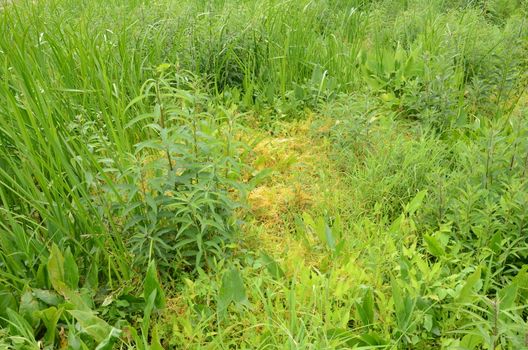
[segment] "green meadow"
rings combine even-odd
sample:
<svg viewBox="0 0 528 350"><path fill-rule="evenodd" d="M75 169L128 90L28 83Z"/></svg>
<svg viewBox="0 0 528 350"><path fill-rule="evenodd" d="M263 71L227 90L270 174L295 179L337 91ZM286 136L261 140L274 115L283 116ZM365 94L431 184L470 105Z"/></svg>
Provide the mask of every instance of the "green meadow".
<svg viewBox="0 0 528 350"><path fill-rule="evenodd" d="M261 349L381 349L528 350L528 1L518 0L17 0L0 2L0 350L77 349Z"/></svg>

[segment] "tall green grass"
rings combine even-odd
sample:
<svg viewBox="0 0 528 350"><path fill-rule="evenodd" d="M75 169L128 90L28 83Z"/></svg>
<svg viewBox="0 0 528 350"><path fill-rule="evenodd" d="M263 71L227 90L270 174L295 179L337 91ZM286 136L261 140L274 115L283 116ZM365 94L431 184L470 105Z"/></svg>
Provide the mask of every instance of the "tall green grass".
<svg viewBox="0 0 528 350"><path fill-rule="evenodd" d="M523 241L526 166L523 117L512 114L525 89L527 61L526 4L520 1L422 1L307 1L267 0L263 1L73 0L17 1L0 8L0 317L12 336L20 335L31 348L42 337L51 348L59 342L59 322L89 346L115 341L117 331L102 324L102 317L117 327L119 318L135 325L137 314L144 313L143 333L128 344L149 344L149 316L160 303L160 292L151 293L157 271L177 286L185 274L200 274L227 256L226 250L239 227L235 213L243 203L244 191L260 177L241 161L251 149L239 136L248 125L245 112L263 123L302 117L307 110L317 110L343 122L332 133L336 155L361 204L347 213L352 217L390 222L401 216L403 207L426 188L439 205L426 201L422 221L416 220L416 226L435 231L452 222L458 239L467 242L451 250L453 255L473 249L491 249L495 276L504 272L509 280L521 269L526 253L515 246ZM406 345L413 341L400 317L394 334ZM75 330L74 322L85 328L91 322L102 327L100 335ZM128 316L108 307L116 300L134 310ZM313 342L314 334L289 338L291 348L298 342ZM309 325L290 320L295 331L309 332ZM64 269L81 277L63 282ZM504 291L497 280L489 279L493 292ZM388 127L370 131L380 118ZM376 144L370 138L386 138L389 144ZM481 232L492 227L491 239ZM78 313L100 310L102 315ZM415 213L402 213L406 221ZM139 286L146 273L145 288Z"/></svg>

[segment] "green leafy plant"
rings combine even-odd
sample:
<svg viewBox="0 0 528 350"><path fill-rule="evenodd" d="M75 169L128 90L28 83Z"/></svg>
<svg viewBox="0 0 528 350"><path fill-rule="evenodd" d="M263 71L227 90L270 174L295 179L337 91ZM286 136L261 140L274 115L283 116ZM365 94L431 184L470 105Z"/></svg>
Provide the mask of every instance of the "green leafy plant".
<svg viewBox="0 0 528 350"><path fill-rule="evenodd" d="M113 208L112 214L126 218L123 229L137 263L142 265L150 257L156 257L164 271L170 272L189 267L193 268L223 253L223 245L228 242L236 228L231 214L238 205L237 199L244 195L245 186L241 181L241 173L245 170L239 158L245 146L234 139L234 116L230 110L218 115L211 109L205 96L196 92L197 87L191 88L192 80L169 71L169 65L163 65L159 67L160 77L146 82L142 94L129 105L151 100L154 104L153 112L143 114L130 121L126 126L131 128L141 124L150 130L155 138L138 143L131 158L133 162L119 175L120 181L133 181L119 186L121 193L122 203Z"/></svg>
<svg viewBox="0 0 528 350"><path fill-rule="evenodd" d="M526 347L528 162L526 89L528 61L527 1L499 0L265 0L261 1L81 0L0 1L0 317L0 349L146 349L284 349L521 349ZM257 219L252 208L272 215ZM244 196L256 187L248 204Z"/></svg>

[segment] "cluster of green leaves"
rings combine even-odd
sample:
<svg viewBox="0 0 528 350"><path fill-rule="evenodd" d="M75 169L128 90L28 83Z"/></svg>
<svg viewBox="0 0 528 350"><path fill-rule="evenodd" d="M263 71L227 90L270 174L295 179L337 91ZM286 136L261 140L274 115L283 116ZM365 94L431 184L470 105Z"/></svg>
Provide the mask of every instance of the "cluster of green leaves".
<svg viewBox="0 0 528 350"><path fill-rule="evenodd" d="M520 348L524 347L526 287L527 129L522 111L513 112L525 92L528 45L527 2L515 0L245 1L94 0L16 1L0 10L0 348L54 348L66 342L73 349L125 347L145 349L186 344L215 347L296 348ZM238 228L234 213L243 201L247 168L240 160L249 149L239 138L242 125L239 107L272 124L276 118L303 117L308 107L335 119L335 125L325 136L333 142L333 166L350 188L348 201L315 213L300 213L293 227L309 253L322 258L315 268L305 267L300 256L292 270L264 252L243 251L228 263L224 249ZM166 303L157 275L158 267L165 282L183 290L183 315L165 325L151 324L151 316ZM192 270L197 280L178 284Z"/></svg>
<svg viewBox="0 0 528 350"><path fill-rule="evenodd" d="M481 8L468 6L463 11L459 8L455 10L443 8L441 2L418 2L407 9L400 7L389 14L385 13L387 7L382 6L373 15L386 20L390 24L373 21L379 32L375 37L377 42L374 48L368 47L360 53L358 63L363 79L373 92L377 92L388 106L401 116L416 119L439 128L464 125L477 114L492 116L499 113L518 91L525 78L526 62L523 57L527 32L524 22L525 14L518 8L518 16L509 15L502 26L491 23L483 16Z"/></svg>
<svg viewBox="0 0 528 350"><path fill-rule="evenodd" d="M240 129L236 105L213 103L208 89L200 89L201 80L179 70L173 65L162 65L161 56L143 52L140 46L151 33L128 23L107 22L108 16L97 3L83 7L80 2L47 1L38 3L18 2L1 9L0 70L0 238L0 327L6 327L6 346L38 346L57 347L71 336L71 344L81 344L74 336L79 329L71 314L59 310L72 299L52 283L53 247L64 254L69 269L64 274L64 279L74 278L69 288L85 290L80 294L84 302L65 309L100 314L94 323L104 320L114 327L112 342L122 328L119 319L137 325L142 310L150 308L150 295L141 296L141 280L154 260L165 278L178 281L183 273L193 270L222 255L237 226L232 213L243 199L243 169L238 157L248 149L235 138ZM114 15L131 10L136 17L145 13L142 2L117 2L109 7ZM92 340L82 340L89 349L104 341L99 334ZM148 338L148 324L143 329L145 342ZM42 300L51 293L58 298Z"/></svg>
<svg viewBox="0 0 528 350"><path fill-rule="evenodd" d="M393 325L389 328L376 324L376 333L386 339L397 340L400 347L489 348L524 348L525 342L526 268L526 207L527 162L525 107L518 107L516 111L504 110L505 114L447 130L440 136L421 124L401 124L392 117L376 115L379 104L372 102L374 113L365 102L351 104L352 118L338 115L342 120L334 126L333 137L339 147L335 160L343 164L343 171L350 175L351 196L356 201L345 214L357 219L350 234L361 236L361 232L379 236L389 236L389 251L394 251L382 269L378 256L388 252L370 251L366 260L385 273L390 283L389 292L385 282L378 288L374 304L386 302L382 293L390 294L394 302ZM372 309L387 323L387 316L379 305ZM366 246L349 237L349 243L360 249ZM345 107L339 102L336 112ZM380 245L370 240L371 247Z"/></svg>
<svg viewBox="0 0 528 350"><path fill-rule="evenodd" d="M131 320L130 312L144 305L140 337L134 327L123 317L113 327L103 319L104 315L95 311L97 297L90 278L81 286L80 271L69 248L63 255L57 245L53 245L46 267L39 280L24 289L17 309L12 309L14 303L7 299L2 300L3 307L0 315L7 326L7 334L0 343L1 349L51 349L67 347L69 349L113 349L118 342L141 349L162 349L155 333L149 342L149 325L152 312L164 307L165 297L157 276L155 263L151 262L146 272L143 287L144 302L138 298L131 295L120 295L120 300L113 300L113 296L107 296L101 305L107 308L114 303L120 303L122 308L128 308L127 318ZM123 330L127 331L131 335L123 337Z"/></svg>
<svg viewBox="0 0 528 350"><path fill-rule="evenodd" d="M337 213L315 216L305 213L296 220L296 236L311 255L322 258L315 268L294 252L287 252L289 266L263 252L242 251L230 262L218 264L215 269L223 273L213 276L201 272L197 279L186 283L181 314L177 316L168 315L156 327L166 345L187 344L191 347L217 348L228 345L244 348L300 348L339 349L360 348L365 349L420 348L471 349L523 348L525 343L526 320L527 266L523 256L526 235L518 236L508 228L516 224L517 216L492 218L494 231L483 231L484 218L476 217L472 227L491 240L493 235L500 235L501 243L489 249L487 240L462 235L457 224L450 221L452 213L462 210L456 203L465 184L448 186L452 198L443 202L445 207L441 210L435 192L438 176L417 178L416 188L421 189L406 202L391 205L385 201L385 195L365 186L370 182L357 174L351 180L354 185L378 202L373 211L366 211L352 203L345 204ZM468 167L451 174L458 181L475 181L469 173L478 173ZM398 144L407 152L415 147L413 140ZM425 141L422 147L435 151L443 146ZM424 152L420 161L433 163L438 161ZM517 207L516 202L502 197L499 203ZM343 223L340 215L346 215L355 219ZM438 210L445 211L444 220L438 221ZM478 216L481 209L465 208ZM383 167L386 160L379 159L378 167ZM467 152L466 156L479 157L474 152ZM401 173L408 173L409 168L403 166ZM369 168L363 168L363 175L369 172ZM524 191L519 197L527 198Z"/></svg>
<svg viewBox="0 0 528 350"><path fill-rule="evenodd" d="M134 146L134 151L117 171L112 171L115 180L102 199L107 203L117 190L118 195L108 215L122 219L121 231L128 249L134 256L135 263L143 266L154 257L162 270L173 276L185 269L193 269L222 254L224 246L232 236L236 226L233 213L243 199L246 185L241 181L246 169L240 161L241 154L248 151L247 145L235 138L240 129L235 105L228 109L211 103L206 95L201 93L196 81L172 71L169 64L158 66L159 76L144 83L141 94L130 103L127 109L138 103L153 105L153 110L136 116L124 128L128 130L147 129L152 138L146 138Z"/></svg>

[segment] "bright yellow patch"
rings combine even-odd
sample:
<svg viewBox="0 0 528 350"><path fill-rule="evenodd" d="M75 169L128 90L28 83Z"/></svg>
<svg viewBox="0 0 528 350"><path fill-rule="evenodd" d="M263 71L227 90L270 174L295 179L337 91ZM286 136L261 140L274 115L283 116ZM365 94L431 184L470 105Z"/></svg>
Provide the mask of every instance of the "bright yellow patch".
<svg viewBox="0 0 528 350"><path fill-rule="evenodd" d="M272 169L272 174L249 194L248 198L250 215L253 219L245 228L247 240L253 248L264 250L278 260L286 267L299 265L299 261L303 261L306 266L318 266L322 257L309 247L316 242L308 242L294 234L296 229L295 218L306 211L318 215L323 214L323 207L326 212L338 210L346 192L329 157L330 147L326 138L315 138L314 135L327 133L335 121L329 120L314 128L311 118L306 120L293 122L283 125L281 134L272 137L268 135L259 135L260 141L254 148L253 157L249 161L256 170Z"/></svg>

